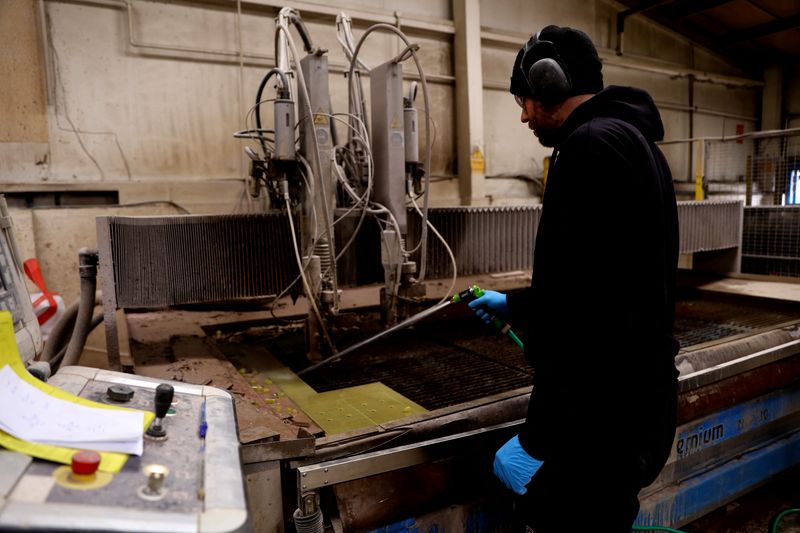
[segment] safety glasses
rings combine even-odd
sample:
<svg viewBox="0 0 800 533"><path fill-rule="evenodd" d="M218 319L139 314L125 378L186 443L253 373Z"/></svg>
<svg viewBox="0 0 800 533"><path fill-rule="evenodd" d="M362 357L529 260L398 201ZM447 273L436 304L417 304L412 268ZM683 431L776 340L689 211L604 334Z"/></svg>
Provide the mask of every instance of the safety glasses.
<svg viewBox="0 0 800 533"><path fill-rule="evenodd" d="M524 99L521 97L517 95L513 95L516 103L522 108L524 109Z"/></svg>

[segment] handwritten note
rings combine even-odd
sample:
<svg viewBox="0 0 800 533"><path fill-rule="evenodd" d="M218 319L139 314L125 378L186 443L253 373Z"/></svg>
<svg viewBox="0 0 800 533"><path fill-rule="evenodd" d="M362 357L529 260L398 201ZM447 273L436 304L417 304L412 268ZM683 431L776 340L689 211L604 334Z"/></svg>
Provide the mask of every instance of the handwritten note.
<svg viewBox="0 0 800 533"><path fill-rule="evenodd" d="M128 453L141 455L143 447L142 432L144 412L99 409L81 405L54 398L21 379L7 364L0 370L0 405L4 406L0 413L0 429L18 438L31 442L61 446Z"/></svg>

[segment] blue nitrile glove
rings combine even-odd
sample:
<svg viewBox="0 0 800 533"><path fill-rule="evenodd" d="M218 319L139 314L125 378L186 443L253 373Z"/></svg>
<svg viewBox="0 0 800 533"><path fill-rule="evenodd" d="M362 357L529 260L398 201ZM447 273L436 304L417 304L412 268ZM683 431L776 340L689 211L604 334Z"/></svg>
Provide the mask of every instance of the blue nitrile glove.
<svg viewBox="0 0 800 533"><path fill-rule="evenodd" d="M527 490L526 486L543 463L533 458L524 450L519 441L519 434L511 439L496 452L494 463L494 473L509 489L519 495L525 494Z"/></svg>
<svg viewBox="0 0 800 533"><path fill-rule="evenodd" d="M468 304L478 317L491 326L491 315L498 314L505 318L510 315L505 294L495 291L489 290L485 290L483 296L479 297Z"/></svg>

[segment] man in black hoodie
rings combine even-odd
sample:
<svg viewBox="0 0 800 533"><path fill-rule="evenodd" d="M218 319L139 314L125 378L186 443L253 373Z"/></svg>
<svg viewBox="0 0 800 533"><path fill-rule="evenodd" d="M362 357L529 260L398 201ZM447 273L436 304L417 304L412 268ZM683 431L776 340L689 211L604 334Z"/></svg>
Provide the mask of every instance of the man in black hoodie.
<svg viewBox="0 0 800 533"><path fill-rule="evenodd" d="M670 169L655 141L663 139L663 125L653 101L645 91L627 87L603 87L600 59L588 35L574 29L548 26L521 48L513 67L510 91L522 108L521 118L545 146L554 147L535 248L531 288L509 296L492 291L470 304L482 319L499 312L522 327L526 357L535 370L527 420L523 430L496 453L495 474L520 497L516 505L526 526L538 533L590 530L609 533L628 532L639 510L638 491L653 482L667 460L675 433L677 372L673 362L679 346L672 336L678 245L677 211Z"/></svg>

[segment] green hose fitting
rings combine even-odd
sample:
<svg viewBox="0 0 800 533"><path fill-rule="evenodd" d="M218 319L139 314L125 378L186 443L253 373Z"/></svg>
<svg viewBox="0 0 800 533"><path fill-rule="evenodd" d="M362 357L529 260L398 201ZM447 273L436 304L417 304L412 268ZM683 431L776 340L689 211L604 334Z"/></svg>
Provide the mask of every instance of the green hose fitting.
<svg viewBox="0 0 800 533"><path fill-rule="evenodd" d="M474 284L465 290L460 293L454 294L450 301L453 303L468 303L484 295L484 291L476 284Z"/></svg>
<svg viewBox="0 0 800 533"><path fill-rule="evenodd" d="M452 296L451 303L469 303L483 296L486 292L475 283L465 290ZM511 329L508 323L493 314L490 318L491 324L502 333L505 334L515 342L521 350L525 351L523 344L517 335Z"/></svg>

